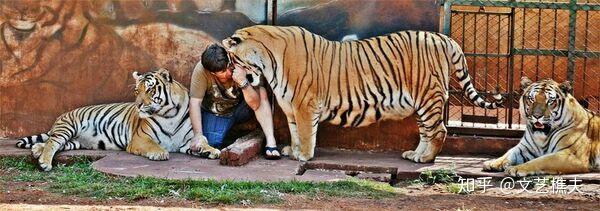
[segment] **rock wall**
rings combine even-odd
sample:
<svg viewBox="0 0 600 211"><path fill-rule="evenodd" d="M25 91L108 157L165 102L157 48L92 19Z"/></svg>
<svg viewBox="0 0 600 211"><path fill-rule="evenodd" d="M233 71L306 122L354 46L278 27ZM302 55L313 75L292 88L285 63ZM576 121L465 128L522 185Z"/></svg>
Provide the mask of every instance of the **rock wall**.
<svg viewBox="0 0 600 211"><path fill-rule="evenodd" d="M25 0L21 1L0 1L0 137L14 138L47 131L59 115L74 108L94 104L133 101L131 71L143 72L160 67L168 68L177 80L188 86L192 70L203 50L211 43L218 42L238 29L255 24L267 24L267 0L220 0L168 0L152 1L138 0L50 1ZM333 40L360 39L405 29L438 30L439 2L414 0L406 1L313 0L299 1L281 0L276 3L275 20L277 25L299 25ZM320 128L318 145L325 146L359 149L392 150L405 150L416 146L418 135L414 120L381 122L365 128L347 129L325 124ZM278 138L284 143L290 139L284 115L278 110L275 115L275 127Z"/></svg>

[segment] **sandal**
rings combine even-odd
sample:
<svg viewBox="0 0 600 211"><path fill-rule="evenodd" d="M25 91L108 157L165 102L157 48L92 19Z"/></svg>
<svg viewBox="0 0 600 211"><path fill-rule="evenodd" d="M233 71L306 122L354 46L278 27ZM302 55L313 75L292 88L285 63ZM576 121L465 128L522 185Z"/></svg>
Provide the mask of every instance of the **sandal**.
<svg viewBox="0 0 600 211"><path fill-rule="evenodd" d="M265 147L266 152L265 153L265 159L270 160L276 160L281 159L281 154L278 150L277 147ZM280 155L274 155L273 156L274 152L278 152L276 153ZM270 152L270 155L266 153L269 152Z"/></svg>

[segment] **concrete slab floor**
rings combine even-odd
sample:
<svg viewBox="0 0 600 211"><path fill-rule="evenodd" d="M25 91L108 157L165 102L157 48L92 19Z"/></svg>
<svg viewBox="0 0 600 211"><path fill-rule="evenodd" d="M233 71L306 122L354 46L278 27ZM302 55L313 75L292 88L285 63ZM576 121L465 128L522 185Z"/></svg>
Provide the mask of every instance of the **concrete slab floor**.
<svg viewBox="0 0 600 211"><path fill-rule="evenodd" d="M275 161L258 158L241 167L235 167L219 165L219 161L204 159L177 153L171 153L169 161L151 161L143 157L132 155L123 151L76 150L58 153L58 160L63 157L84 156L100 158L92 164L95 169L109 174L121 176L148 176L173 179L204 179L227 180L260 181L288 181L292 180L305 181L333 181L348 178L345 171L308 170L302 175L295 175L300 163L296 161L285 158ZM469 177L484 177L505 178L503 173L481 172L481 164L492 157L474 156L438 156L434 164L419 164L402 159L399 152L373 152L332 149L323 149L319 148L310 163L317 164L344 165L354 167L389 168L397 168L398 179L417 179L421 171L439 169L454 169L459 175ZM29 156L31 151L24 149L15 148L16 140L0 140L0 157L13 156ZM587 182L600 183L600 173L580 174L562 175L562 179L572 179L576 178ZM368 175L379 178L384 177L389 179L389 175L360 173L359 177L363 178Z"/></svg>

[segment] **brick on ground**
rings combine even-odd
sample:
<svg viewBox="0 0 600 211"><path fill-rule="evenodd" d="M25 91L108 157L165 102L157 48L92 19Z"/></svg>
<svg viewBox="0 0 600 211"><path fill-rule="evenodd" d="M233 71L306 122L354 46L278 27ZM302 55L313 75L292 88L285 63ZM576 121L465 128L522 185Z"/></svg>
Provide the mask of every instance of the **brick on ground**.
<svg viewBox="0 0 600 211"><path fill-rule="evenodd" d="M234 166L241 166L246 164L259 155L262 144L263 146L264 135L261 130L254 130L254 131L246 135L239 138L233 143L227 147L221 150L220 163L221 165Z"/></svg>

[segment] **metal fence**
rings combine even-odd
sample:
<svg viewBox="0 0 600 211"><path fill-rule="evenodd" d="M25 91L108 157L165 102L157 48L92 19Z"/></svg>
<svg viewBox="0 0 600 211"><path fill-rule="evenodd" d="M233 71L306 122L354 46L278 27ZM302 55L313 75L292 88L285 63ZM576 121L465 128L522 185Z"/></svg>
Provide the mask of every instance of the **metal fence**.
<svg viewBox="0 0 600 211"><path fill-rule="evenodd" d="M498 91L507 99L503 107L495 110L485 110L472 105L462 94L457 82L453 81L445 118L447 126L452 133L508 136L520 136L524 128L518 109L518 101L521 77L526 76L534 80L550 78L560 82L568 80L574 83L574 96L589 110L600 111L600 0L445 0L443 4L443 32L449 35L459 43L466 55L470 73L474 81L475 87L488 97Z"/></svg>

